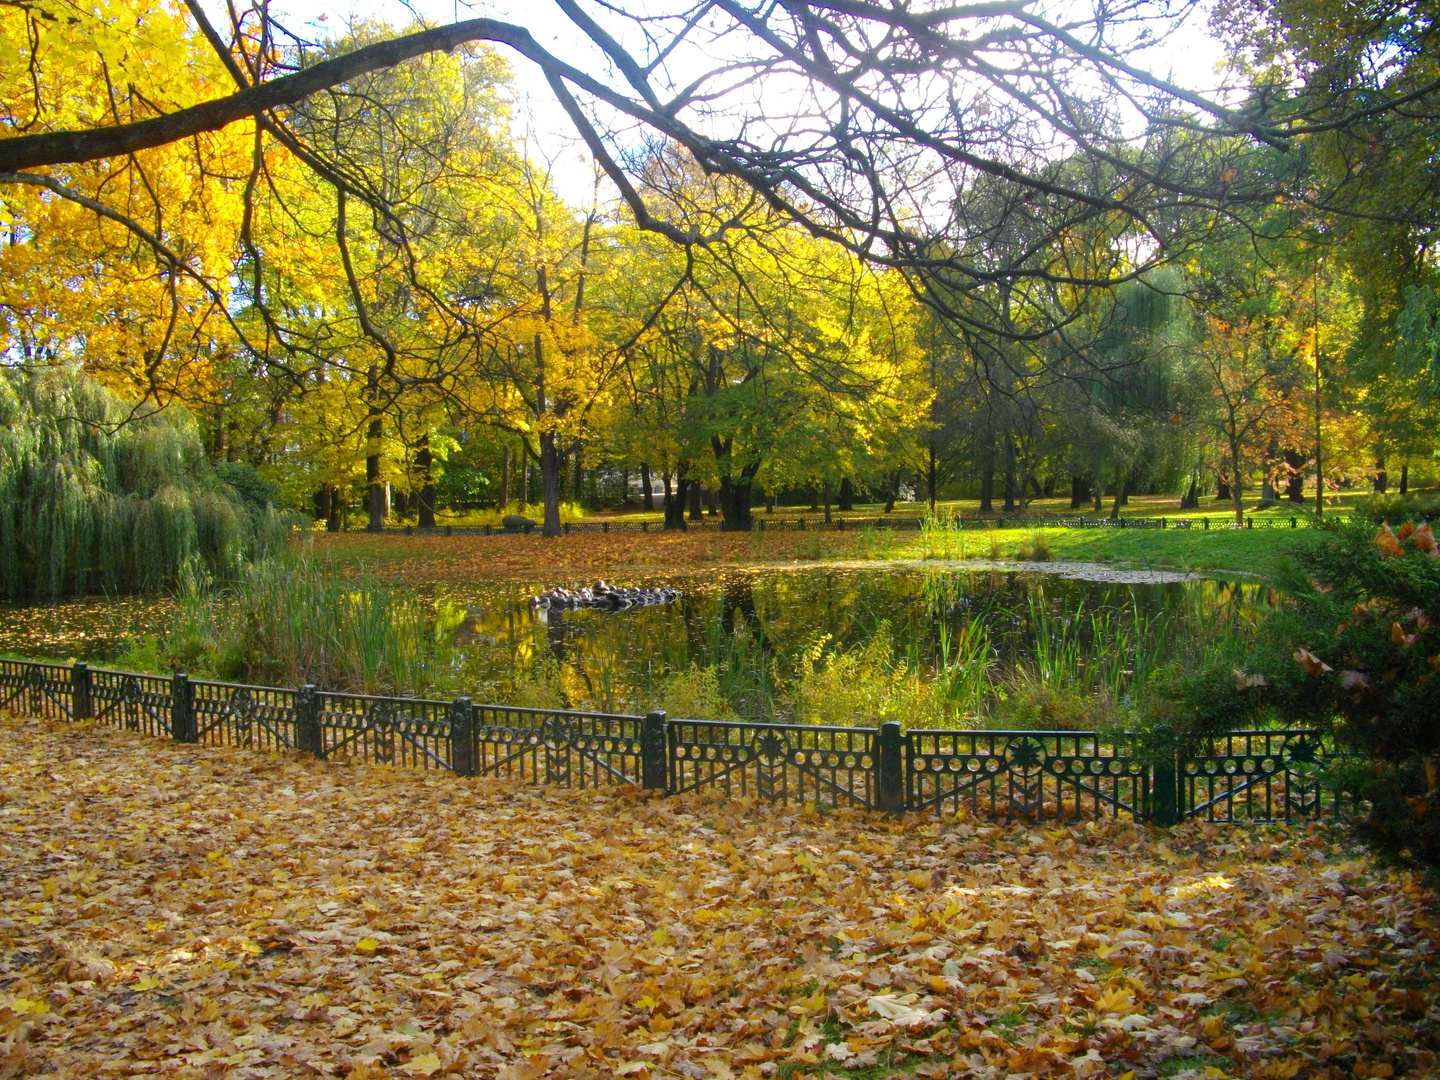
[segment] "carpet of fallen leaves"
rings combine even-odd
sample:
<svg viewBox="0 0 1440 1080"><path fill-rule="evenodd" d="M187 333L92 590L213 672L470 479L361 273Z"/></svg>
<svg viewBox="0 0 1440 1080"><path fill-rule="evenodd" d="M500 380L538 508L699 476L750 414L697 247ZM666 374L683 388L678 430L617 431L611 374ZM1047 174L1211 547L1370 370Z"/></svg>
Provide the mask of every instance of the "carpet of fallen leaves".
<svg viewBox="0 0 1440 1080"><path fill-rule="evenodd" d="M345 562L362 560L408 582L465 581L473 580L550 581L563 575L586 579L641 570L649 573L695 571L727 566L779 564L848 556L865 543L858 532L809 532L737 533L704 532L575 534L551 541L537 535L493 536L402 536L358 533L314 534L315 548Z"/></svg>
<svg viewBox="0 0 1440 1080"><path fill-rule="evenodd" d="M103 728L0 718L0 1076L383 1077L774 1076L1434 1076L1438 1073L1435 898L1410 877L1378 869L1334 832L1314 827L1256 831L1189 825L1162 833L1124 823L1023 827L643 796L633 789L561 791L219 748L188 747Z"/></svg>

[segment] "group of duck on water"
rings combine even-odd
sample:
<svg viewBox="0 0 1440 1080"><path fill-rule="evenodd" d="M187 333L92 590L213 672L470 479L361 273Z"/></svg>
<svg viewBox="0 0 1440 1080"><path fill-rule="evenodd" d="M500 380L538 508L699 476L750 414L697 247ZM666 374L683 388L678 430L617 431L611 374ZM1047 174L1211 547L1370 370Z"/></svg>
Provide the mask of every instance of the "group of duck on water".
<svg viewBox="0 0 1440 1080"><path fill-rule="evenodd" d="M601 579L592 587L583 587L574 591L557 587L532 597L530 603L532 608L561 610L587 608L609 611L621 611L632 607L665 604L678 598L681 593L668 587L648 588L611 586Z"/></svg>

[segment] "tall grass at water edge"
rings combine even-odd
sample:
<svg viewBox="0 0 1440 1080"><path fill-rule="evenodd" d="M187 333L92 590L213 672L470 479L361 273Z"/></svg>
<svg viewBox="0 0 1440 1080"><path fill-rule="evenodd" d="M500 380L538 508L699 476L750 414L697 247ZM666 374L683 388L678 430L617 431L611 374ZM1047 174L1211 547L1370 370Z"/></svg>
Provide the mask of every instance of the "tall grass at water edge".
<svg viewBox="0 0 1440 1080"><path fill-rule="evenodd" d="M330 562L302 553L268 559L248 566L238 580L219 589L208 589L191 581L182 584L172 623L158 636L133 647L121 661L161 669L187 669L193 674L287 687L311 682L327 690L372 693L432 693L449 689L451 679L449 637L464 615L443 602L432 609L412 593L380 581L364 563L350 573Z"/></svg>
<svg viewBox="0 0 1440 1080"><path fill-rule="evenodd" d="M598 667L556 662L542 647L516 648L509 672L475 668L454 644L454 632L467 613L442 599L433 603L378 578L365 565L349 571L303 552L252 565L237 582L212 592L189 583L176 599L174 616L163 633L134 647L120 665L290 687L310 681L328 690L449 697L460 692L528 706L636 712L662 707L676 717L734 718L848 725L901 721L906 727L1095 728L1133 726L1149 680L1163 667L1233 645L1246 631L1235 605L1224 611L1186 590L1179 606L1153 611L1138 601L1058 612L1040 584L1027 591L1023 606L1010 608L993 596L976 605L953 575L933 574L920 597L935 636L896 633L881 621L862 643L846 648L820 634L793 660L778 656L757 625L717 622L706 630L701 653L655 654L640 678L609 657Z"/></svg>

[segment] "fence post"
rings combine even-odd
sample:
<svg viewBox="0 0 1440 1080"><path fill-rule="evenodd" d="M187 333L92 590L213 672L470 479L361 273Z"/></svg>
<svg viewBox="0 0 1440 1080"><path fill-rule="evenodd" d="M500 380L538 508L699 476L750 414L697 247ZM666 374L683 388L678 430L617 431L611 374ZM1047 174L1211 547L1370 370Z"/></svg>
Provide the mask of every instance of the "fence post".
<svg viewBox="0 0 1440 1080"><path fill-rule="evenodd" d="M484 535L488 537L492 535L491 530L491 526L488 522L484 526Z"/></svg>
<svg viewBox="0 0 1440 1080"><path fill-rule="evenodd" d="M475 776L479 774L479 758L478 733L475 714L469 697L460 696L451 703L449 710L451 748L450 759L452 771L461 776Z"/></svg>
<svg viewBox="0 0 1440 1080"><path fill-rule="evenodd" d="M174 741L186 743L197 742L193 710L193 691L186 673L177 673L172 676L171 699L171 733Z"/></svg>
<svg viewBox="0 0 1440 1080"><path fill-rule="evenodd" d="M1167 727L1161 726L1154 731L1152 745L1153 761L1150 815L1151 823L1166 827L1178 824L1181 819L1181 803L1179 789L1180 771L1178 767L1179 746L1173 732Z"/></svg>
<svg viewBox="0 0 1440 1080"><path fill-rule="evenodd" d="M295 707L297 748L322 760L325 756L321 723L321 701L315 685L307 683L297 690Z"/></svg>
<svg viewBox="0 0 1440 1080"><path fill-rule="evenodd" d="M800 531L805 531L805 520L803 516L799 518L799 527Z"/></svg>
<svg viewBox="0 0 1440 1080"><path fill-rule="evenodd" d="M669 792L668 773L668 723L666 711L651 711L643 718L641 734L641 768L643 789Z"/></svg>
<svg viewBox="0 0 1440 1080"><path fill-rule="evenodd" d="M877 744L875 808L883 810L901 811L905 809L904 759L903 738L900 722L890 721L880 726Z"/></svg>
<svg viewBox="0 0 1440 1080"><path fill-rule="evenodd" d="M72 668L72 703L71 714L73 720L86 720L92 717L90 672L86 663L77 661Z"/></svg>

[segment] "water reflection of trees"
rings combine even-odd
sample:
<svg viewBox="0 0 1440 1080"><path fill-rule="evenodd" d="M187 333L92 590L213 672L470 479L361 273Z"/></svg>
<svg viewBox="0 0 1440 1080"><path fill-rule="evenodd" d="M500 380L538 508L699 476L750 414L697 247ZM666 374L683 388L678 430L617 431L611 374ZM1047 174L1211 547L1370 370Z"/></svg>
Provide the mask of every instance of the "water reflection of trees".
<svg viewBox="0 0 1440 1080"><path fill-rule="evenodd" d="M828 649L844 650L863 645L881 631L889 635L897 652L933 670L944 638L953 642L965 627L978 618L1002 660L1033 655L1036 629L1033 613L1040 604L1058 621L1082 612L1113 611L1113 624L1173 622L1175 639L1224 630L1242 632L1256 610L1274 602L1273 592L1261 583L1237 580L1138 585L1068 580L1049 575L940 570L923 571L847 570L819 567L800 571L731 572L708 579L659 577L644 584L670 583L683 594L674 604L618 612L535 612L527 606L530 590L515 584L446 587L446 599L466 605L470 615L455 636L455 651L482 691L484 682L502 683L507 673L541 664L561 667L578 688L612 688L631 697L666 672L718 664L724 657L793 673L801 653L820 635L828 636ZM76 604L77 619L46 619L45 652L83 656L86 641L65 639L64 625L84 626L95 637L94 608ZM160 607L131 613L134 619L152 622ZM6 641L8 651L26 652L26 641Z"/></svg>

